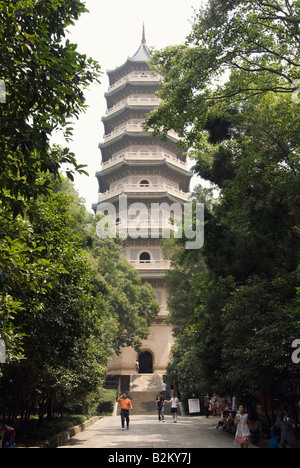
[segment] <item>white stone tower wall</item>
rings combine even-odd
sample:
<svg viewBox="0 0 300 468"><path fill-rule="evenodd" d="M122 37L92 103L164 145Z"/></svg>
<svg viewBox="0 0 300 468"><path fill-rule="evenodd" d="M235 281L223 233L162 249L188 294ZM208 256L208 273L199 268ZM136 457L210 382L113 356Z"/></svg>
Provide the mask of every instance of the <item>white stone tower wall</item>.
<svg viewBox="0 0 300 468"><path fill-rule="evenodd" d="M169 133L167 142L158 137L154 138L151 132L145 132L142 125L148 112L160 104L155 94L163 77L156 76L150 71L148 63L150 56L143 29L143 36L141 45L137 52L121 66L108 72L110 87L105 95L107 102L107 113L102 119L105 131L104 140L99 146L102 154L102 169L96 174L99 182L99 196L98 203L94 205L95 212L100 203L109 202L114 204L119 217L118 199L122 194L126 195L129 206L134 203L143 203L148 209L155 204L167 203L167 206L176 203L180 206L187 201L191 175L188 171L184 154L177 149L178 137L173 131ZM149 338L142 343L142 351L151 356L153 373L165 374L173 341L172 328L165 322L168 315L166 281L165 276L171 265L163 257L160 245L161 228L168 227L169 220L164 217L165 227L159 220L157 228L159 235L152 238L148 230L148 236L125 241L123 251L127 259L137 270L143 280L151 284L161 305L160 313L152 324ZM108 374L115 375L130 375L135 373L135 363L138 358L136 351L130 348L123 348L119 356L113 356L109 365ZM121 218L117 218L117 222L122 223ZM133 222L132 217L128 222Z"/></svg>

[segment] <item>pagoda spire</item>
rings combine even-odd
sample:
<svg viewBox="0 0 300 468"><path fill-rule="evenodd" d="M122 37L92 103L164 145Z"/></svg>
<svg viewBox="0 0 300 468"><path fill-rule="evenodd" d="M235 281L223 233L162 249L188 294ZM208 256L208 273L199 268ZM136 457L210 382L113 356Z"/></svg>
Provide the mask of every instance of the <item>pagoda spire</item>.
<svg viewBox="0 0 300 468"><path fill-rule="evenodd" d="M142 38L142 39L141 43L144 44L146 44L145 27L145 23L143 22Z"/></svg>
<svg viewBox="0 0 300 468"><path fill-rule="evenodd" d="M147 61L151 59L151 56L148 48L146 44L145 24L143 22L142 33L142 39L141 44L139 48L136 52L131 58L132 60L141 61Z"/></svg>

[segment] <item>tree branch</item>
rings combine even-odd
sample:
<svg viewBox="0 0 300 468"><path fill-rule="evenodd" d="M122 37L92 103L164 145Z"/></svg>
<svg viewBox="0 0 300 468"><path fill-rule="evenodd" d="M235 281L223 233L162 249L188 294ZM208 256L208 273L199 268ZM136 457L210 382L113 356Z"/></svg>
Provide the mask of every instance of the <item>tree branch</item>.
<svg viewBox="0 0 300 468"><path fill-rule="evenodd" d="M290 64L291 65L298 67L300 66L299 63L297 63L291 60L284 56L279 54L263 45L263 44L255 42L255 41L250 39L250 41L249 42L262 49L266 52L267 52L271 55L273 55L281 60L283 60Z"/></svg>
<svg viewBox="0 0 300 468"><path fill-rule="evenodd" d="M262 66L258 66L259 67L255 69L253 68L249 68L243 67L243 66L233 62L231 62L231 65L236 68L240 69L247 72L259 72L266 71L270 73L275 74L285 79L290 83L292 84L294 81L294 79L289 77L285 73L277 71L276 69ZM256 66L258 65L256 63L252 62L245 57L241 55L241 59L248 63L250 65Z"/></svg>

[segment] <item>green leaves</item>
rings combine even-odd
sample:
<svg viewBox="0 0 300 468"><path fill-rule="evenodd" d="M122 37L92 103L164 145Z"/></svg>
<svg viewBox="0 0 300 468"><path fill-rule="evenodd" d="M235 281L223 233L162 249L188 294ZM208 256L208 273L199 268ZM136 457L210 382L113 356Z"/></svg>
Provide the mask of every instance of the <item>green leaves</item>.
<svg viewBox="0 0 300 468"><path fill-rule="evenodd" d="M118 239L99 239L96 235L96 219L86 211L74 189L67 179L62 179L61 184L50 182L47 196L37 196L36 200L24 204L26 208L25 217L13 216L10 210L2 206L0 221L0 338L5 341L9 363L3 368L3 376L0 380L0 405L8 405L10 412L20 412L18 392L21 397L23 411L31 411L32 406L43 408L47 405L49 419L53 417L52 407L54 400L62 408L72 408L86 399L102 385L108 359L123 346L140 346L141 340L148 336L151 321L159 311L159 305L155 298L155 294L150 285L143 285L137 273L127 262L122 252L122 242ZM8 388L15 397L1 402Z"/></svg>
<svg viewBox="0 0 300 468"><path fill-rule="evenodd" d="M86 10L83 3L79 1L20 1L11 3L1 2L0 9L0 27L1 78L5 81L7 93L6 105L0 105L0 124L1 128L0 147L0 161L1 165L0 190L1 201L9 206L8 197L13 199L15 214L23 213L20 198L30 199L40 193L44 194L48 187L40 186L37 175L41 170L57 176L61 165L66 162L76 169L76 161L74 155L63 149L60 153L50 147L50 138L53 130L64 129L67 141L72 137L72 130L69 124L69 118L78 117L85 107L84 89L91 83L99 81L100 67L95 61L77 52L76 46L68 40L63 43L66 28ZM72 174L72 168L68 174Z"/></svg>
<svg viewBox="0 0 300 468"><path fill-rule="evenodd" d="M159 305L155 298L155 294L151 286L147 283L143 284L137 273L133 267L129 265L122 252L122 245L119 239L94 239L94 258L97 259L97 270L101 275L105 281L107 287L108 297L108 309L117 329L112 342L114 351L118 353L121 347L131 346L137 349L141 346L141 340L146 339L149 334L151 322L159 312Z"/></svg>
<svg viewBox="0 0 300 468"><path fill-rule="evenodd" d="M244 0L224 3L218 0L211 0L195 17L193 29L184 46L167 48L154 54L152 62L154 69L165 77L158 94L163 103L147 117L147 125L158 130L162 128L166 131L172 128L185 137L188 146L197 148L201 132L205 131L211 108L214 116L221 112L229 112L233 102L240 103L250 98L264 94L270 91L291 95L295 90L294 80L299 76L299 2L294 2L290 5L283 1L263 3Z"/></svg>
<svg viewBox="0 0 300 468"><path fill-rule="evenodd" d="M177 339L170 370L180 382L187 395L192 388L204 392L208 391L252 398L262 394L279 398L289 395L293 403L300 399L296 391L300 370L291 361L291 343L299 334L299 266L300 241L299 232L300 207L299 200L300 173L299 158L299 105L292 97L295 77L299 77L299 2L238 0L227 2L210 0L195 18L192 34L187 38L185 46L156 52L153 59L155 69L166 76L159 92L163 104L149 115L147 124L157 129L173 129L182 133L191 149L190 154L195 162L194 172L214 185L219 196L217 202L207 201L205 213L205 243L202 251L191 254L174 248L173 262L175 269L170 276L170 319L174 326ZM187 363L197 356L197 376ZM195 195L201 202L206 196L201 187ZM205 262L207 272L200 269Z"/></svg>

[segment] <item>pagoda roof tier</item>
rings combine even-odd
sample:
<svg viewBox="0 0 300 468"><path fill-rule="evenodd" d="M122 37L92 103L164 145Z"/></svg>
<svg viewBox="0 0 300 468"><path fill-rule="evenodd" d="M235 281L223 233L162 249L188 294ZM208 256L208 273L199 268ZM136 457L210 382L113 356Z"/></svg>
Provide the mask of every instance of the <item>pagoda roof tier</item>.
<svg viewBox="0 0 300 468"><path fill-rule="evenodd" d="M114 106L120 101L127 98L131 95L142 94L150 94L154 95L159 89L159 85L160 81L155 82L151 81L146 81L140 82L142 81L124 81L123 84L112 90L104 94L107 104L107 108L109 109Z"/></svg>
<svg viewBox="0 0 300 468"><path fill-rule="evenodd" d="M142 94L140 95L129 96L122 100L117 102L113 107L108 109L105 116L103 116L101 120L104 123L112 120L123 113L127 110L134 110L136 109L139 113L144 111L144 113L150 110L155 108L159 105L160 101L157 97Z"/></svg>
<svg viewBox="0 0 300 468"><path fill-rule="evenodd" d="M117 153L131 146L150 145L159 145L164 149L171 152L176 153L182 154L187 151L186 147L181 150L178 148L179 138L171 135L166 139L161 136L155 136L150 133L138 131L134 132L123 131L115 135L117 136L99 144L98 146L101 151L102 157L102 162L106 162L111 158Z"/></svg>
<svg viewBox="0 0 300 468"><path fill-rule="evenodd" d="M148 132L143 129L144 121L134 122L129 121L120 126L115 128L112 132L108 134L104 134L104 142L99 145L101 147L108 144L112 142L116 142L125 136L129 135L135 138L139 138L146 134L153 135L154 130L150 129ZM180 142L180 138L176 132L171 130L167 132L167 139L173 140L176 144ZM136 144L138 144L137 139ZM163 134L160 135L163 137Z"/></svg>
<svg viewBox="0 0 300 468"><path fill-rule="evenodd" d="M124 247L140 247L145 248L145 246L147 251L147 247L153 247L158 246L158 248L161 244L161 239L159 238L154 237L146 238L141 238L137 239L130 237L128 237L124 242Z"/></svg>
<svg viewBox="0 0 300 468"><path fill-rule="evenodd" d="M128 75L128 74L136 72L146 72L151 70L146 60L137 60L132 57L128 57L125 63L118 67L113 70L107 70L107 74L109 79L109 85L112 86L120 80ZM151 57L149 56L148 62Z"/></svg>
<svg viewBox="0 0 300 468"><path fill-rule="evenodd" d="M108 107L110 107L110 99L120 99L119 96L125 93L127 89L132 93L137 93L140 91L151 93L158 91L161 80L161 78L153 75L149 73L145 74L140 73L139 75L134 74L130 74L125 77L114 85L109 87L108 90L103 94L106 99Z"/></svg>
<svg viewBox="0 0 300 468"><path fill-rule="evenodd" d="M133 174L136 175L160 175L176 182L183 192L188 192L192 176L193 178L193 173L187 170L183 167L181 167L181 161L176 161L164 159L150 159L148 158L141 161L135 160L122 160L113 165L108 165L101 170L95 173L98 180L100 192L104 192L109 189L110 184L121 179Z"/></svg>
<svg viewBox="0 0 300 468"><path fill-rule="evenodd" d="M98 204L108 202L113 204L117 204L120 196L125 195L131 200L134 202L151 203L164 203L162 202L171 203L175 202L184 203L189 202L190 198L189 194L170 186L166 186L166 184L159 184L142 190L134 184L125 184L113 190L109 190L99 195Z"/></svg>
<svg viewBox="0 0 300 468"><path fill-rule="evenodd" d="M105 135L110 133L115 130L115 128L133 119L141 119L145 120L145 115L157 107L153 104L149 103L149 106L126 105L113 114L102 118L103 126L104 124Z"/></svg>
<svg viewBox="0 0 300 468"><path fill-rule="evenodd" d="M108 192L104 193L106 194L99 195L99 201L92 204L92 209L96 214L98 206L102 203L111 203L117 207L119 203L119 197L123 195L127 196L129 206L133 203L139 202L147 205L153 203L158 203L160 204L165 203L170 204L174 203L178 203L182 204L190 202L190 197L188 193L183 193L178 190L176 196L174 190L158 192L154 193L137 192L133 193L126 191L118 190L120 191Z"/></svg>
<svg viewBox="0 0 300 468"><path fill-rule="evenodd" d="M108 70L107 74L109 77L110 83L112 84L130 71L133 70L142 70L146 67L148 68L147 62L151 59L151 55L146 43L145 34L145 27L143 24L143 29L142 36L141 45L132 57L128 57L126 62L122 65L113 70Z"/></svg>
<svg viewBox="0 0 300 468"><path fill-rule="evenodd" d="M155 139L154 140L154 136L151 140L152 145L146 145L134 151L134 147L127 147L119 152L114 154L111 158L106 161L103 161L102 166L102 171L121 162L126 161L138 161L142 164L148 163L150 160L150 163L157 161L163 161L165 160L181 168L182 169L187 170L186 158L186 154L181 152L175 151L167 151L161 140Z"/></svg>
<svg viewBox="0 0 300 468"><path fill-rule="evenodd" d="M167 274L167 270L166 272L158 271L160 272L142 271L144 272L138 272L140 277L143 279L162 279L166 278Z"/></svg>
<svg viewBox="0 0 300 468"><path fill-rule="evenodd" d="M167 261L159 261L155 262L158 264L151 266L147 264L144 265L144 268L139 262L135 262L128 260L129 263L137 270L140 275L149 274L147 275L151 274L150 278L151 277L156 277L152 275L161 275L164 271L166 275L166 272L170 270L170 263ZM161 277L163 276L159 276L157 277Z"/></svg>

